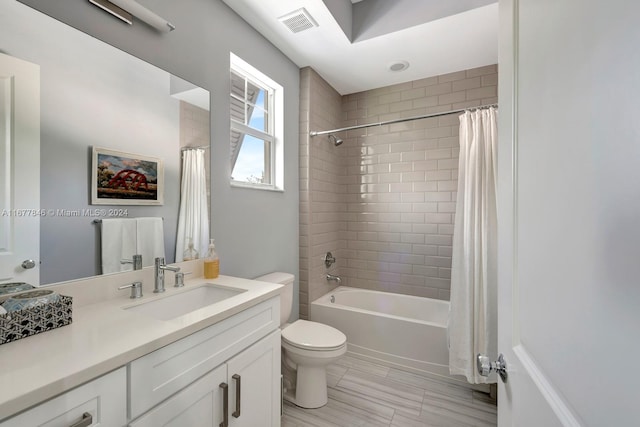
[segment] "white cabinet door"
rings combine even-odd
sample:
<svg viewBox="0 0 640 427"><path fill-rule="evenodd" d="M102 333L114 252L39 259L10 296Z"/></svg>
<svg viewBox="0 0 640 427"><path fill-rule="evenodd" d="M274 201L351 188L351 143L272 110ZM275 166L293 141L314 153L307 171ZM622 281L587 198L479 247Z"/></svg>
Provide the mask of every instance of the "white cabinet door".
<svg viewBox="0 0 640 427"><path fill-rule="evenodd" d="M0 423L0 427L67 427L75 425L98 426L108 427L115 426L124 426L126 422L126 368L123 367L106 375L74 389L10 419ZM90 417L90 424L77 424L82 420L89 422Z"/></svg>
<svg viewBox="0 0 640 427"><path fill-rule="evenodd" d="M220 384L226 384L227 372L225 364L207 374L153 409L135 421L130 423L129 427L219 427L223 421L223 389Z"/></svg>
<svg viewBox="0 0 640 427"><path fill-rule="evenodd" d="M229 390L229 425L233 427L280 426L280 376L281 344L280 331L279 329L250 347L229 361L227 367Z"/></svg>

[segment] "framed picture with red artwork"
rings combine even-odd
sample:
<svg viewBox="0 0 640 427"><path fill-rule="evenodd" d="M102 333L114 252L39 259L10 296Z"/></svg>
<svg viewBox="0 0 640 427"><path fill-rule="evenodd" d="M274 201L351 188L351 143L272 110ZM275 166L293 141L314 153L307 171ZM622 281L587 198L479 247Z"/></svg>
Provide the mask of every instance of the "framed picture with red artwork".
<svg viewBox="0 0 640 427"><path fill-rule="evenodd" d="M91 187L91 205L163 205L164 176L163 161L158 158L129 153L98 147L92 147Z"/></svg>

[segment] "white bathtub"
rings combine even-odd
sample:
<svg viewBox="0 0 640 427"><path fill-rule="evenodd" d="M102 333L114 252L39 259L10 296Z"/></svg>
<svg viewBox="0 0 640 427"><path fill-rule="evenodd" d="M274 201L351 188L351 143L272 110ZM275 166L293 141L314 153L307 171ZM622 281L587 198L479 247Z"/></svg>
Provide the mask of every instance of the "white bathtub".
<svg viewBox="0 0 640 427"><path fill-rule="evenodd" d="M448 301L345 287L339 287L311 303L310 320L330 325L343 332L347 337L349 353L357 357L374 361L384 361L388 364L414 371L436 375L452 381L466 383L465 378L449 376L448 363L447 324L449 305Z"/></svg>

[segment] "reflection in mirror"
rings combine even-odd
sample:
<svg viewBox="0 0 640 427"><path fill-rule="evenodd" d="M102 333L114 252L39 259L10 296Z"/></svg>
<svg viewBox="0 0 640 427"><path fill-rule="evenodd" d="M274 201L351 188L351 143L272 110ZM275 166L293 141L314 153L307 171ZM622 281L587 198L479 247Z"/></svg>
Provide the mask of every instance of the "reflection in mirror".
<svg viewBox="0 0 640 427"><path fill-rule="evenodd" d="M17 2L2 2L0 9L0 53L37 65L40 69L40 205L22 207L37 210L40 229L39 240L28 245L30 252L20 256L39 261L39 281L34 285L47 284L102 274L101 249L101 229L100 220L119 218L126 219L145 217L160 218L164 241L164 251L167 264L175 261L180 192L181 147L209 147L209 92L196 86ZM161 159L164 165L164 203L160 205L91 205L91 160L92 146ZM0 282L21 281L22 268L17 267L7 273L0 271ZM36 161L11 165L14 170L38 167ZM153 259L142 259L145 266L153 264ZM133 269L133 264L121 264L125 270ZM131 259L133 252L124 257ZM208 150L205 156L208 164Z"/></svg>

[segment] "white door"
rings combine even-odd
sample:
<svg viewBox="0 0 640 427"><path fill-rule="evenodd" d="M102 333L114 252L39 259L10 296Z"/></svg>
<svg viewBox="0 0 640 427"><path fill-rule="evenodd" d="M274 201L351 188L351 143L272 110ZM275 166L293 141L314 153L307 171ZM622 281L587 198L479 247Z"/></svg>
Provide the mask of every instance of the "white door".
<svg viewBox="0 0 640 427"><path fill-rule="evenodd" d="M499 426L640 426L640 394L638 362L640 354L640 29L640 2L627 0L595 1L573 0L500 0L501 37L500 42L499 226L499 350L505 355L509 376L506 383L499 383Z"/></svg>
<svg viewBox="0 0 640 427"><path fill-rule="evenodd" d="M40 176L40 66L0 53L0 283L19 281L39 286L39 217L42 213L40 206L39 180Z"/></svg>

